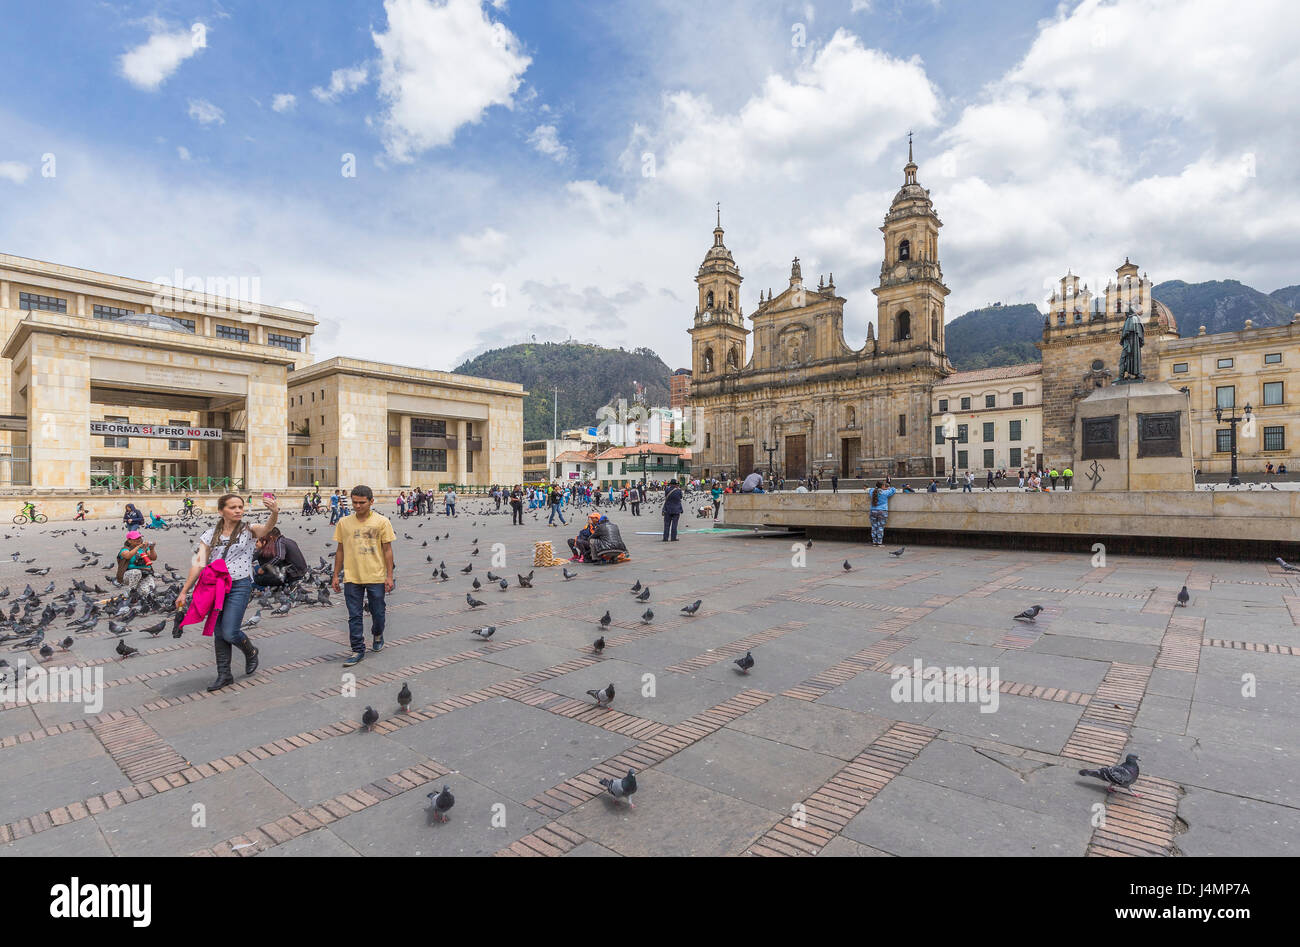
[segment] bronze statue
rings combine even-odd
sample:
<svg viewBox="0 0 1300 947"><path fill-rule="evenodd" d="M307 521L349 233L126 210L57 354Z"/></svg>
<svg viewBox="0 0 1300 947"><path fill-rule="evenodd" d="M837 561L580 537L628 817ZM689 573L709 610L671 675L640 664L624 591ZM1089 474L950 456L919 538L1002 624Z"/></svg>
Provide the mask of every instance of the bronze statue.
<svg viewBox="0 0 1300 947"><path fill-rule="evenodd" d="M1119 365L1119 381L1141 381L1144 377L1141 372L1141 349L1144 344L1144 327L1139 315L1130 308L1121 332L1121 355Z"/></svg>

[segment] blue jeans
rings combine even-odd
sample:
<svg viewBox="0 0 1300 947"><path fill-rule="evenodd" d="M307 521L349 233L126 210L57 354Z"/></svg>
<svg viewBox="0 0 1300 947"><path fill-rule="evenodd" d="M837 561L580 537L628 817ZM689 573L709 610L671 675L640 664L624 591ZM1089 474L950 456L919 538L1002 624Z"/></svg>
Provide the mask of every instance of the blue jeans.
<svg viewBox="0 0 1300 947"><path fill-rule="evenodd" d="M562 525L567 525L562 513L559 504L551 505L551 513L547 523L552 523L558 514Z"/></svg>
<svg viewBox="0 0 1300 947"><path fill-rule="evenodd" d="M664 522L663 537L663 541L675 540L677 537L677 532L678 522L680 515L679 513L663 513Z"/></svg>
<svg viewBox="0 0 1300 947"><path fill-rule="evenodd" d="M888 510L871 510L869 514L872 542L878 545L883 543L883 534L888 514Z"/></svg>
<svg viewBox="0 0 1300 947"><path fill-rule="evenodd" d="M368 597L372 618L372 635L376 638L383 637L385 625L385 594L384 583L361 584L353 583L344 583L343 587L348 613L350 646L355 653L365 654L363 601Z"/></svg>
<svg viewBox="0 0 1300 947"><path fill-rule="evenodd" d="M223 606L218 618L217 631L225 641L233 645L241 644L247 637L241 629L247 605L250 599L253 586L252 577L234 580L230 589L223 600Z"/></svg>

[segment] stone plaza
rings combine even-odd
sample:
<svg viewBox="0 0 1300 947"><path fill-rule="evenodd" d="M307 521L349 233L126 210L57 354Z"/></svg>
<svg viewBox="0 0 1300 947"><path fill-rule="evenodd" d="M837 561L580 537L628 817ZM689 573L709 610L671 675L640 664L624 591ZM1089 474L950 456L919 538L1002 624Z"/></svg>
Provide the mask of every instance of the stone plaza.
<svg viewBox="0 0 1300 947"><path fill-rule="evenodd" d="M549 539L559 555L574 527L550 528L530 514L521 528L472 499L458 515L394 520L398 588L389 596L387 647L356 666L354 693L346 687L347 615L342 600L264 618L254 633L262 668L233 687L211 694L212 644L191 627L181 639L124 636L141 654L120 661L108 630L89 631L43 666L103 669L102 705L6 698L0 710L0 851L7 855L422 855L961 855L1288 855L1300 851L1300 582L1274 562L1094 555L1082 541L1077 552L1018 552L939 546L883 546L736 530L692 519L675 545L659 542L660 517L614 513L632 555L625 565L536 568L533 589L518 588L515 576L533 569L534 542ZM0 586L66 589L75 577L107 587L101 570L74 571L74 541L112 556L121 529L92 522L86 530L10 526L0 551ZM1129 752L1141 757L1137 796L1115 793L1077 771L1117 763ZM324 521L287 514L281 524L315 566L332 533ZM196 529L153 535L164 563L186 567ZM636 808L601 793L597 779L637 770ZM447 824L431 822L426 794L447 784L457 799ZM919 666L982 698L953 702L953 689L910 681ZM628 589L638 580L650 588L650 624ZM615 683L613 706L597 709L585 692ZM464 595L478 576L485 606L470 612ZM612 616L601 655L592 649L606 609ZM1032 625L1011 617L1034 603L1044 609ZM367 705L381 715L372 732L358 732ZM395 695L408 683L412 713L400 714ZM47 577L25 574L26 560L54 567ZM742 675L733 661L750 651L757 666ZM484 578L488 569L510 580L505 593ZM14 651L7 660L40 664L34 651ZM489 623L498 629L488 642L470 632ZM54 643L66 634L62 617L48 631ZM444 561L450 581L428 577ZM679 609L702 599L693 618Z"/></svg>

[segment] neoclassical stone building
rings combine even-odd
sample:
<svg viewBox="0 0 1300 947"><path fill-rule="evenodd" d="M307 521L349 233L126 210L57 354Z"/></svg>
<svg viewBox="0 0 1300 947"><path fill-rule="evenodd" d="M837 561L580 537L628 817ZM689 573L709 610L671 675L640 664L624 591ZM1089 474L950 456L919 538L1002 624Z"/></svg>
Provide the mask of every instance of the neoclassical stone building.
<svg viewBox="0 0 1300 947"><path fill-rule="evenodd" d="M843 297L836 295L833 273L814 287L804 284L798 257L794 259L788 286L779 294L763 293L752 316L752 349L739 300L741 273L725 243L719 215L713 243L697 273L698 299L691 335L693 356L690 403L696 409L693 471L707 477L767 470L769 449L773 468L788 478L836 472L845 477L880 471L916 475L931 473L930 423L932 386L953 371L944 350L944 299L950 290L943 284L937 244L940 222L926 189L918 183L910 146L904 181L883 221L884 253L877 295L879 339L871 327L861 349L850 346L843 336Z"/></svg>

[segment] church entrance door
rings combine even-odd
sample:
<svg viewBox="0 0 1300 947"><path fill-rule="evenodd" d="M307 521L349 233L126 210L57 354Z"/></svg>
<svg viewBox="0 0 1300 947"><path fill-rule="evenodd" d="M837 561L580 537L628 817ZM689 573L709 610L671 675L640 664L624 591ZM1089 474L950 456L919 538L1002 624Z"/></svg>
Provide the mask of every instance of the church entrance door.
<svg viewBox="0 0 1300 947"><path fill-rule="evenodd" d="M738 463L736 473L737 476L743 478L755 472L754 461L754 448L752 444L737 446L738 456Z"/></svg>
<svg viewBox="0 0 1300 947"><path fill-rule="evenodd" d="M860 438L842 438L841 461L841 477L847 479L855 477L860 455Z"/></svg>
<svg viewBox="0 0 1300 947"><path fill-rule="evenodd" d="M784 476L788 479L801 479L807 476L806 435L790 435L785 438L785 467Z"/></svg>

